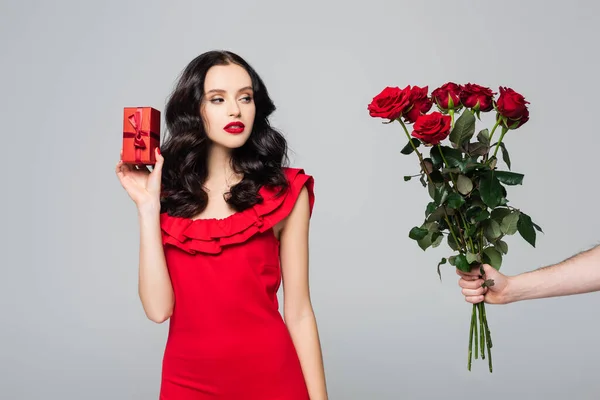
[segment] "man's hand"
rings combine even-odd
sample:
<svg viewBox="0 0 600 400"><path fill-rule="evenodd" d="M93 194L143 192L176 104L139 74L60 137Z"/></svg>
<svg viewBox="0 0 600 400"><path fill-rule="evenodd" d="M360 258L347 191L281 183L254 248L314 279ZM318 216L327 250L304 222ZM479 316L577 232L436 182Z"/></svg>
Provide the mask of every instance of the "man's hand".
<svg viewBox="0 0 600 400"><path fill-rule="evenodd" d="M509 277L502 274L488 264L483 264L483 269L486 275L482 278L480 267L473 268L471 272L466 273L457 269L457 274L462 277L459 281L459 285L462 289L462 293L465 297L465 300L470 303L476 304L483 301L489 304L505 304L510 302L507 295L507 291L509 283Z"/></svg>

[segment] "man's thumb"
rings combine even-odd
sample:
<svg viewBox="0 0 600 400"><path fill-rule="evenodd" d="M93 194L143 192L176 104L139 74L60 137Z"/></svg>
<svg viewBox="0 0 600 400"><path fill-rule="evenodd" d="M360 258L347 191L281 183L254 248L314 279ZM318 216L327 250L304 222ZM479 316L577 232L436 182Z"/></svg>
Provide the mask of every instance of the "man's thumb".
<svg viewBox="0 0 600 400"><path fill-rule="evenodd" d="M497 270L495 268L488 264L483 264L483 269L486 276L494 276L497 272Z"/></svg>

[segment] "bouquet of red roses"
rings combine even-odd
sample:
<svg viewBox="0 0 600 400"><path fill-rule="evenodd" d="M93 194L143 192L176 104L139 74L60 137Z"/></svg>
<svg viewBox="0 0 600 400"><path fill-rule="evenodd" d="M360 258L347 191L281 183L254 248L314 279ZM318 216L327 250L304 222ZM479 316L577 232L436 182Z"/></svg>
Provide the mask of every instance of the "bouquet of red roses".
<svg viewBox="0 0 600 400"><path fill-rule="evenodd" d="M420 167L419 174L404 176L405 182L417 176L431 198L426 206L423 222L409 230L408 236L424 250L437 247L444 241L456 253L441 260L436 267L441 280L440 266L447 262L465 273L479 267L484 280L484 287L494 285L493 281L485 278L482 264L486 263L498 269L509 249L504 237L518 233L535 248L536 231L543 232L529 215L508 203L506 186L522 184L524 174L511 171L511 162L504 139L508 132L521 128L529 119L528 101L520 94L509 88L499 87L499 97L489 88L474 84L459 85L450 81L428 94L428 87L408 86L403 89L387 86L367 107L371 117L386 119L385 124L398 121L409 141L400 153L407 155L416 152ZM484 302L472 305L467 366L470 371L473 349L477 360L479 350L483 360L487 355L490 373L492 369L491 349L492 343ZM481 122L481 113L496 112L492 130L482 129L475 135L476 117ZM508 170L498 168L498 150ZM428 155L418 150L420 146L430 149ZM497 142L491 141L499 128L500 134ZM435 102L437 111L430 112ZM412 125L411 133L406 125ZM441 142L449 140L447 145Z"/></svg>

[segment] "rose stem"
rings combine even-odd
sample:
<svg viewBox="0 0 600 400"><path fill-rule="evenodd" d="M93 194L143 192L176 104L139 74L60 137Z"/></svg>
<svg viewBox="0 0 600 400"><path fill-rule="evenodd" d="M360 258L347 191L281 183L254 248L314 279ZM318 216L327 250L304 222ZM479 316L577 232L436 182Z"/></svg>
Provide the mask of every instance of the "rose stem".
<svg viewBox="0 0 600 400"><path fill-rule="evenodd" d="M486 334L488 338L487 340L489 348L493 347L492 342L492 340L488 324L486 312L484 303L482 301L481 306L481 307L483 315L483 319L486 331Z"/></svg>
<svg viewBox="0 0 600 400"><path fill-rule="evenodd" d="M505 127L503 127L502 131L501 136L496 146L493 156L496 157L496 155L501 144L504 136L508 131L509 130Z"/></svg>
<svg viewBox="0 0 600 400"><path fill-rule="evenodd" d="M473 308L471 317L470 332L469 340L468 355L468 370L471 371L472 353L473 336L474 332L475 318L476 318L475 313L475 308Z"/></svg>
<svg viewBox="0 0 600 400"><path fill-rule="evenodd" d="M473 322L474 328L474 332L475 342L474 346L475 350L475 359L478 359L478 348L479 350L478 337L479 339L478 330L477 317L475 317ZM473 311L476 315L477 313L477 308L478 308L476 304L473 304Z"/></svg>
<svg viewBox="0 0 600 400"><path fill-rule="evenodd" d="M410 144L417 155L421 164L421 166L423 170L426 174L430 183L433 185L433 182L425 165L421 154L417 149L412 142L412 139L405 125L400 116L397 120L401 125L402 126L404 131L408 138Z"/></svg>
<svg viewBox="0 0 600 400"><path fill-rule="evenodd" d="M502 120L497 120L497 122L496 123L492 129L492 130L490 134L489 141L490 139L490 143L491 145L491 140L497 127L498 127L501 121Z"/></svg>
<svg viewBox="0 0 600 400"><path fill-rule="evenodd" d="M445 165L449 168L451 167L449 165L443 154L442 149L439 143L437 145L440 155ZM457 210L458 214L460 218L461 219L466 233L467 227L467 225L465 220L462 214L458 208ZM458 191L457 185L452 174L453 173L449 173L451 179L453 183L455 189ZM471 247L471 252L474 253L474 245L471 238L469 236L469 240ZM463 235L463 240L465 243L465 247L467 247L466 244L466 240L465 242L464 237ZM458 221L458 225L460 225L460 221ZM459 232L462 237L462 234L459 230Z"/></svg>
<svg viewBox="0 0 600 400"><path fill-rule="evenodd" d="M487 344L486 346L488 354L489 370L491 374L493 371L492 359L491 354L491 348L492 346L491 337L488 325L486 316L484 303L480 303L480 306L482 311L480 311L483 321L482 321L485 328L485 335Z"/></svg>
<svg viewBox="0 0 600 400"><path fill-rule="evenodd" d="M485 337L485 333L483 317L481 310L482 303L479 303L479 313L480 333L480 345L482 360L486 359L485 358L485 348L486 344Z"/></svg>
<svg viewBox="0 0 600 400"><path fill-rule="evenodd" d="M491 340L490 332L487 326L487 320L485 316L485 310L483 305L482 307L484 310L484 318L486 330L487 342L488 360L490 373L494 372L493 371L492 361L491 350L492 345Z"/></svg>
<svg viewBox="0 0 600 400"><path fill-rule="evenodd" d="M501 121L502 120L497 120L497 121L493 127L489 137L489 142L488 146L491 146L492 142L493 141L491 141L494 134ZM483 162L487 162L489 157L489 148L487 153L483 156Z"/></svg>

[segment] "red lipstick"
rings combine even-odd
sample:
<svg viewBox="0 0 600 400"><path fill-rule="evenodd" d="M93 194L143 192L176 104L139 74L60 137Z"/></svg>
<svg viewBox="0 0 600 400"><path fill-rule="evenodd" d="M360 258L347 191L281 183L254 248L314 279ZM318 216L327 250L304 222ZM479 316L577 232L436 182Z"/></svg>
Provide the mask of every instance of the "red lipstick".
<svg viewBox="0 0 600 400"><path fill-rule="evenodd" d="M243 132L245 128L245 126L242 122L238 121L239 122L232 122L228 124L224 127L224 130L232 134L238 134Z"/></svg>

